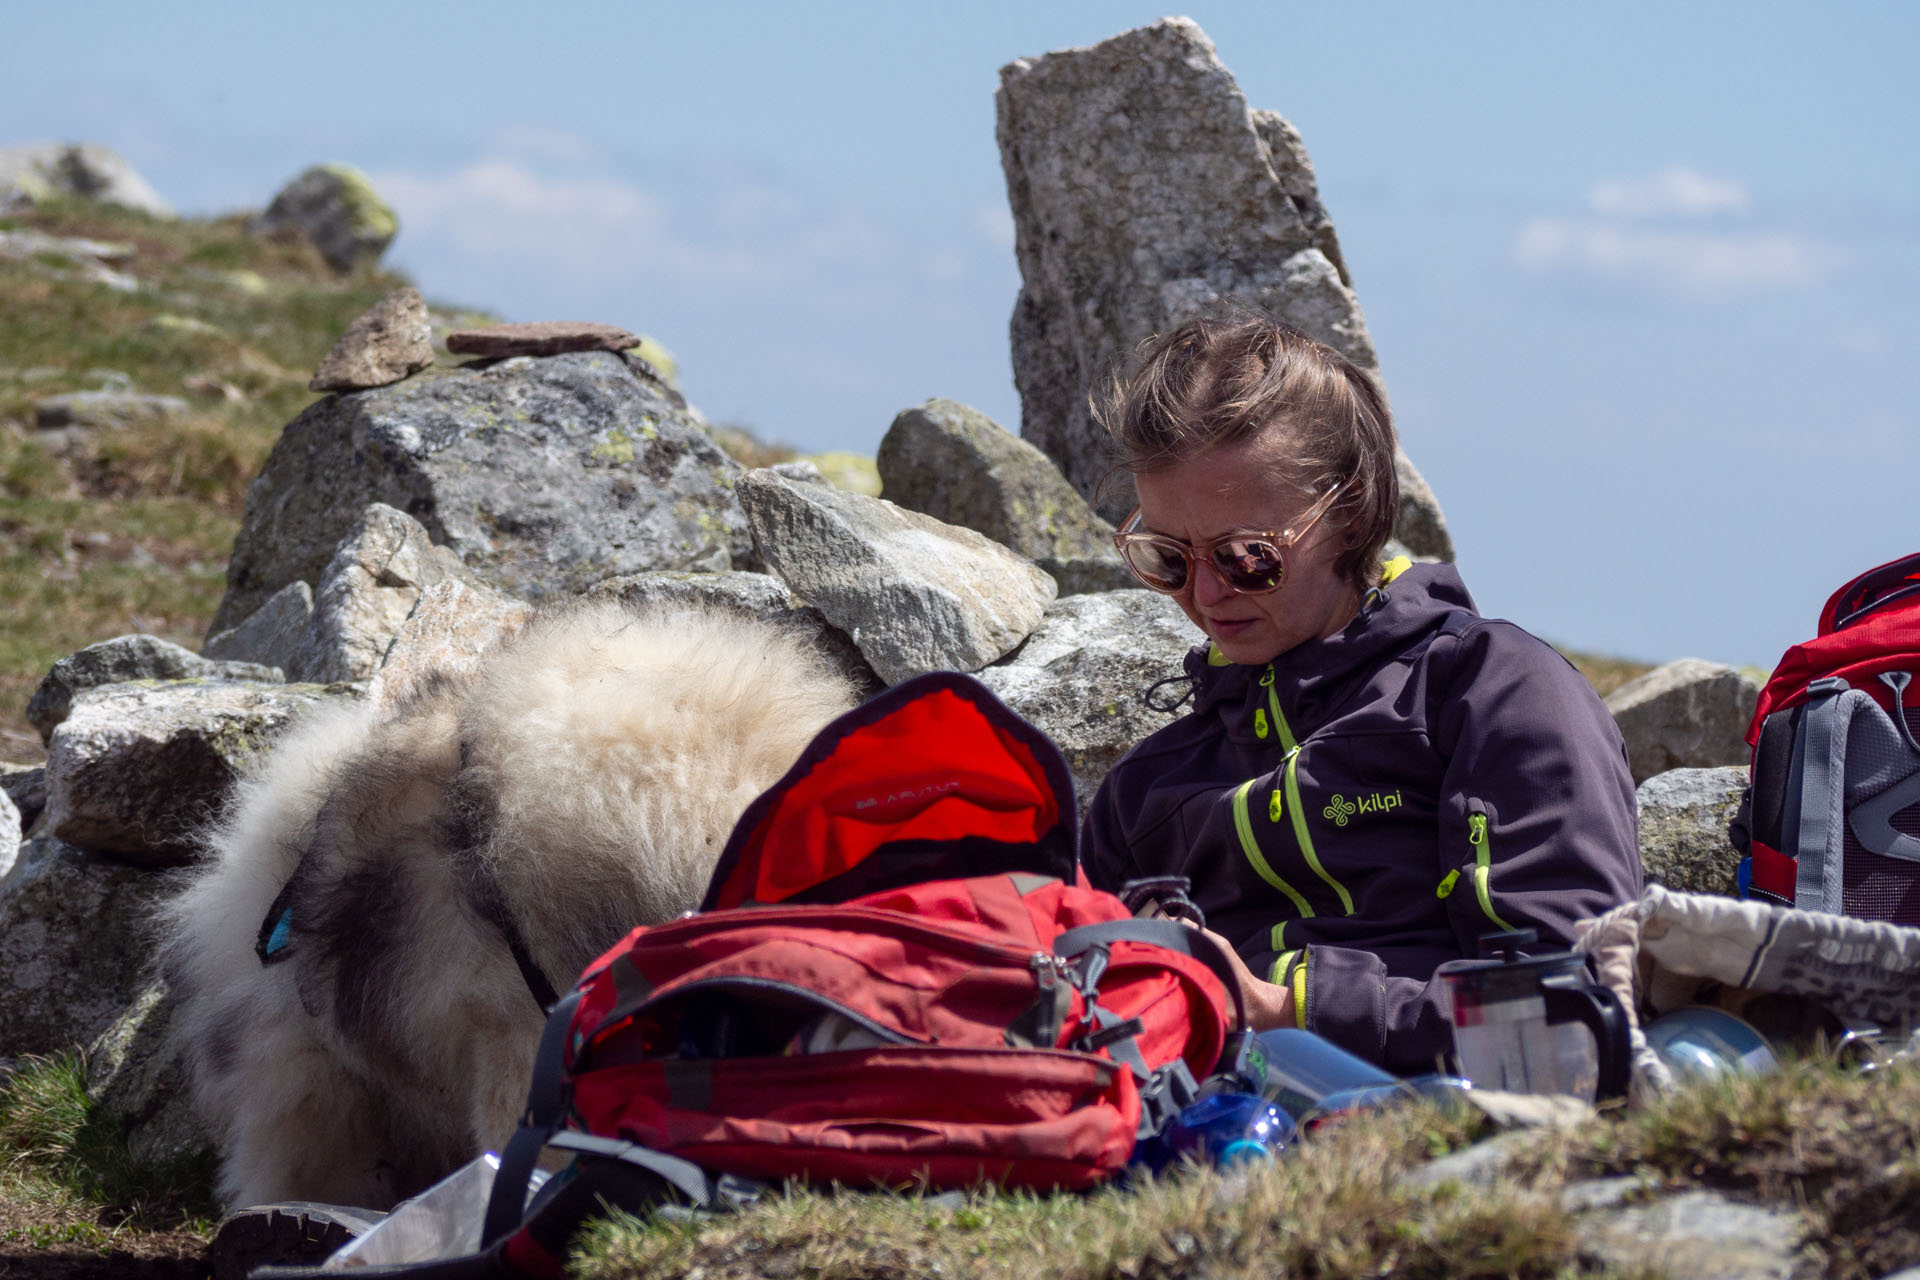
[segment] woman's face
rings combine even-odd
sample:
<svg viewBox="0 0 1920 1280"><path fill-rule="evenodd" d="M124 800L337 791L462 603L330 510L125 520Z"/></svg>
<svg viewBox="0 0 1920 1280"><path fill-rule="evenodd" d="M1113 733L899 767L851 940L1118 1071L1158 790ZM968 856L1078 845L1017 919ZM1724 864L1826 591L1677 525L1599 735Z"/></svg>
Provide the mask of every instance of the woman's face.
<svg viewBox="0 0 1920 1280"><path fill-rule="evenodd" d="M1197 560L1188 584L1173 597L1230 661L1243 664L1262 664L1306 641L1335 634L1351 620L1360 605L1357 589L1334 574L1333 563L1344 541L1345 525L1329 513L1284 555L1285 575L1280 589L1266 594L1238 594L1226 586L1210 565ZM1273 459L1279 443L1270 432L1223 445L1185 462L1136 477L1142 528L1196 546L1236 531L1282 532L1299 526L1313 499L1297 493L1281 480Z"/></svg>

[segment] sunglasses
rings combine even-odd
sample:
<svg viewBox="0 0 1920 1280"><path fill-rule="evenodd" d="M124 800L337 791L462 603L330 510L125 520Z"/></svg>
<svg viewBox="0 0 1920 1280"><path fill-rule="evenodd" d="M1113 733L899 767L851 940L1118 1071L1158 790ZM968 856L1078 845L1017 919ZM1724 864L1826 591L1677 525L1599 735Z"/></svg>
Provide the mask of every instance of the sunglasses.
<svg viewBox="0 0 1920 1280"><path fill-rule="evenodd" d="M1139 530L1142 514L1137 507L1113 536L1119 554L1137 580L1154 591L1173 595L1187 588L1193 576L1195 558L1204 560L1228 588L1240 594L1263 594L1278 590L1285 578L1285 554L1299 542L1331 506L1345 485L1335 485L1309 508L1297 528L1279 532L1244 531L1231 533L1196 547L1166 535Z"/></svg>

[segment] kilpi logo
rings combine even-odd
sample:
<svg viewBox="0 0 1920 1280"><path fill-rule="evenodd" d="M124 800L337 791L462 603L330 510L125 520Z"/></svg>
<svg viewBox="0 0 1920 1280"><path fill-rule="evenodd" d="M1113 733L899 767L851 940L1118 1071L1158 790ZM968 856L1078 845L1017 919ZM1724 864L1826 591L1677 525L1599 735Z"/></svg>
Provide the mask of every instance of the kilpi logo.
<svg viewBox="0 0 1920 1280"><path fill-rule="evenodd" d="M1397 790L1391 793L1376 793L1351 801L1339 794L1332 795L1330 803L1323 809L1323 816L1343 829L1355 814L1383 813L1402 805L1401 793Z"/></svg>

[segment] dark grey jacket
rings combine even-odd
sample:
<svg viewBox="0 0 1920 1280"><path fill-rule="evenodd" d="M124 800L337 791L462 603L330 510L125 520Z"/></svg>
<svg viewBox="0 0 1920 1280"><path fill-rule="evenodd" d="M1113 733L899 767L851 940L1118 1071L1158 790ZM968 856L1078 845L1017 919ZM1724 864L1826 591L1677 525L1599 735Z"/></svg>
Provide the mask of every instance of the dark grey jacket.
<svg viewBox="0 0 1920 1280"><path fill-rule="evenodd" d="M1192 712L1138 744L1110 773L1091 804L1082 845L1087 875L1106 889L1145 875L1184 874L1211 927L1234 943L1256 975L1292 986L1298 1024L1394 1071L1431 1071L1452 1044L1433 971L1446 960L1477 955L1479 936L1509 928L1538 929L1544 949L1570 944L1574 922L1639 896L1642 884L1633 787L1619 730L1587 682L1549 646L1509 622L1481 618L1451 566L1417 564L1389 582L1341 633L1300 645L1263 666L1230 665L1202 645L1186 657L1195 700Z"/></svg>

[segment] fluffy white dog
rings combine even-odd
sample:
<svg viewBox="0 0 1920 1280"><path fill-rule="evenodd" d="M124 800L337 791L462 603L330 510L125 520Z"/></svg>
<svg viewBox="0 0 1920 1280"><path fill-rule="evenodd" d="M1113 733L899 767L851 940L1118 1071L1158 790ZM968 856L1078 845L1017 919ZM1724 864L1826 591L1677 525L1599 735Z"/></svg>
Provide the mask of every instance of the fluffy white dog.
<svg viewBox="0 0 1920 1280"><path fill-rule="evenodd" d="M240 790L204 867L170 908L162 966L180 1004L176 1025L187 1048L192 1097L222 1151L221 1194L232 1205L299 1199L385 1208L510 1135L522 1105L543 1020L534 989L566 990L582 967L636 925L663 921L695 906L730 830L747 803L781 776L819 729L855 701L854 690L803 637L735 614L682 609L645 612L601 602L539 616L469 673L434 678L387 716L360 705L321 708L280 742Z"/></svg>

